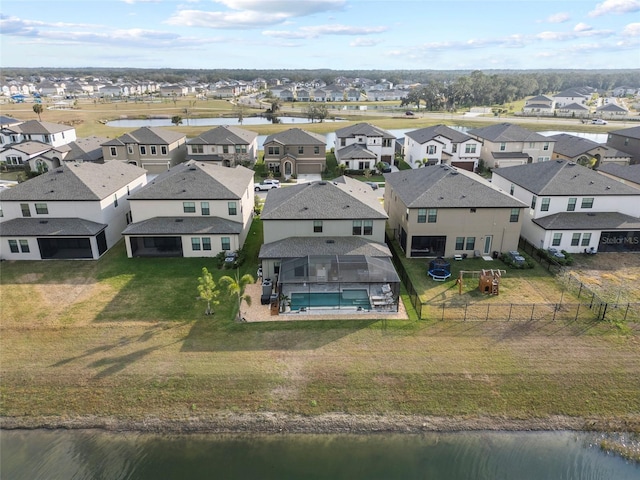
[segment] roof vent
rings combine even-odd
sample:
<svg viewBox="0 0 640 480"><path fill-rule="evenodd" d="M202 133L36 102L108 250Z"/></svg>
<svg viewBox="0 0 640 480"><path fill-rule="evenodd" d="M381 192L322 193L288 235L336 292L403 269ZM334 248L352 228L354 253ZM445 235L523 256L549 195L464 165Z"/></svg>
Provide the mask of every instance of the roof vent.
<svg viewBox="0 0 640 480"><path fill-rule="evenodd" d="M612 188L610 186L606 186L605 188L606 190L610 190Z"/></svg>
<svg viewBox="0 0 640 480"><path fill-rule="evenodd" d="M589 216L595 217L596 215L595 213L591 212L587 213L588 217Z"/></svg>
<svg viewBox="0 0 640 480"><path fill-rule="evenodd" d="M188 169L191 171L195 171L197 170L195 166L192 166Z"/></svg>
<svg viewBox="0 0 640 480"><path fill-rule="evenodd" d="M186 189L183 189L182 192L185 193L186 193Z"/></svg>
<svg viewBox="0 0 640 480"><path fill-rule="evenodd" d="M48 220L40 220L39 223L42 224L47 224L48 222Z"/></svg>
<svg viewBox="0 0 640 480"><path fill-rule="evenodd" d="M589 184L591 185L595 183L594 181L590 181Z"/></svg>
<svg viewBox="0 0 640 480"><path fill-rule="evenodd" d="M320 185L326 185L326 182L325 181L321 181L317 183Z"/></svg>
<svg viewBox="0 0 640 480"><path fill-rule="evenodd" d="M329 244L334 244L335 242L335 240L331 239L326 240L326 243Z"/></svg>
<svg viewBox="0 0 640 480"><path fill-rule="evenodd" d="M347 205L343 206L343 210L344 209L350 208L350 205Z"/></svg>
<svg viewBox="0 0 640 480"><path fill-rule="evenodd" d="M451 175L458 175L458 172L457 171L453 171L452 170Z"/></svg>
<svg viewBox="0 0 640 480"><path fill-rule="evenodd" d="M50 190L50 193L54 193L55 191L54 190Z"/></svg>
<svg viewBox="0 0 640 480"><path fill-rule="evenodd" d="M56 173L63 173L63 169L58 169L57 168Z"/></svg>
<svg viewBox="0 0 640 480"><path fill-rule="evenodd" d="M183 221L183 219L179 218L180 219L175 219L175 222L178 223L182 223Z"/></svg>

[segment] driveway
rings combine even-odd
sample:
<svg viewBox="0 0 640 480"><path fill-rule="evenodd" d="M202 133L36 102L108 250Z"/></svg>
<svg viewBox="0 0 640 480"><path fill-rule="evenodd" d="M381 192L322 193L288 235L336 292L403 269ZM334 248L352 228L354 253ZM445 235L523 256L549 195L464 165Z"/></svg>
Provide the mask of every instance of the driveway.
<svg viewBox="0 0 640 480"><path fill-rule="evenodd" d="M320 174L299 174L297 178L297 183L308 183L322 180L322 178Z"/></svg>

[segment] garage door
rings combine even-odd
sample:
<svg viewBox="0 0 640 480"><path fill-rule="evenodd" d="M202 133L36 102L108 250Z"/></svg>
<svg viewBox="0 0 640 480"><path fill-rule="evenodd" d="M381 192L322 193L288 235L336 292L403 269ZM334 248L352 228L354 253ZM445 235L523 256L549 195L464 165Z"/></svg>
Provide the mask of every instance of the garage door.
<svg viewBox="0 0 640 480"><path fill-rule="evenodd" d="M474 162L452 162L452 166L456 167L457 168L473 172L474 164Z"/></svg>
<svg viewBox="0 0 640 480"><path fill-rule="evenodd" d="M322 173L322 165L318 163L319 164L298 164L297 166L298 174L317 174Z"/></svg>

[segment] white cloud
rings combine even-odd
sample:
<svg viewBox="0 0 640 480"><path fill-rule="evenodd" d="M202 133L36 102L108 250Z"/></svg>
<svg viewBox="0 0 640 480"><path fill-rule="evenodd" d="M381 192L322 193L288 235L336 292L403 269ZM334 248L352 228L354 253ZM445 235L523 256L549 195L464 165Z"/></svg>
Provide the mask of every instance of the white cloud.
<svg viewBox="0 0 640 480"><path fill-rule="evenodd" d="M341 10L346 6L346 0L214 0L215 2L223 5L230 9L240 11L250 11L266 13L285 13L290 17L300 17L328 11Z"/></svg>
<svg viewBox="0 0 640 480"><path fill-rule="evenodd" d="M265 14L255 11L225 12L211 12L196 10L182 10L165 22L168 24L179 26L200 27L220 29L253 28L259 28L269 23L274 24L278 24L284 22L289 16L284 13L273 13Z"/></svg>
<svg viewBox="0 0 640 480"><path fill-rule="evenodd" d="M122 0L123 2L128 4L145 3L161 3L161 0Z"/></svg>
<svg viewBox="0 0 640 480"><path fill-rule="evenodd" d="M612 13L619 14L630 13L640 11L640 0L605 0L603 3L597 4L595 9L589 13L589 17L595 17Z"/></svg>
<svg viewBox="0 0 640 480"><path fill-rule="evenodd" d="M373 27L357 27L337 24L339 25L323 25L302 27L297 31L287 31L269 30L261 32L266 36L291 39L313 38L317 38L321 36L332 35L368 35L385 32L388 28L383 26Z"/></svg>
<svg viewBox="0 0 640 480"><path fill-rule="evenodd" d="M631 37L640 36L640 23L632 23L627 25L626 25L622 32L622 35Z"/></svg>
<svg viewBox="0 0 640 480"><path fill-rule="evenodd" d="M377 45L379 42L369 38L358 38L351 42L350 41L350 46L353 47L368 47Z"/></svg>
<svg viewBox="0 0 640 480"><path fill-rule="evenodd" d="M560 13L553 14L551 15L546 19L548 23L563 23L569 20L570 19L570 15L568 13L564 12L560 12Z"/></svg>
<svg viewBox="0 0 640 480"><path fill-rule="evenodd" d="M576 24L574 28L574 32L583 32L590 31L594 28L584 23L580 22L581 23Z"/></svg>

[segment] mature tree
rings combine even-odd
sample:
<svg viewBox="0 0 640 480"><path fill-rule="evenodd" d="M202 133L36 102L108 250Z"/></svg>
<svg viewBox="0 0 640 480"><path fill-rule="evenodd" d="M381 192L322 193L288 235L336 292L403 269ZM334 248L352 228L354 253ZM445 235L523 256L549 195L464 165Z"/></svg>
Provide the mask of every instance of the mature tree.
<svg viewBox="0 0 640 480"><path fill-rule="evenodd" d="M251 297L245 293L245 290L247 285L255 282L255 280L250 274L246 274L239 278L239 273L236 271L235 277L227 276L220 277L219 283L224 286L229 294L237 298L238 307L237 318L238 321L242 321L243 317L241 311L242 302L244 301L249 306L251 306Z"/></svg>
<svg viewBox="0 0 640 480"><path fill-rule="evenodd" d="M233 110L236 115L238 118L238 122L241 126L243 124L245 113L245 106L238 101L235 105Z"/></svg>
<svg viewBox="0 0 640 480"><path fill-rule="evenodd" d="M219 291L211 273L210 273L206 267L202 267L202 276L198 277L198 285L197 289L199 294L199 299L203 300L207 302L207 307L205 311L205 315L210 315L214 313L211 308L212 305L217 305L220 303L217 299Z"/></svg>
<svg viewBox="0 0 640 480"><path fill-rule="evenodd" d="M181 124L182 124L182 117L178 115L176 115L171 118L171 123L177 126Z"/></svg>
<svg viewBox="0 0 640 480"><path fill-rule="evenodd" d="M39 121L41 121L41 113L43 112L43 108L42 104L38 103L37 103L33 105L33 110L38 116Z"/></svg>

